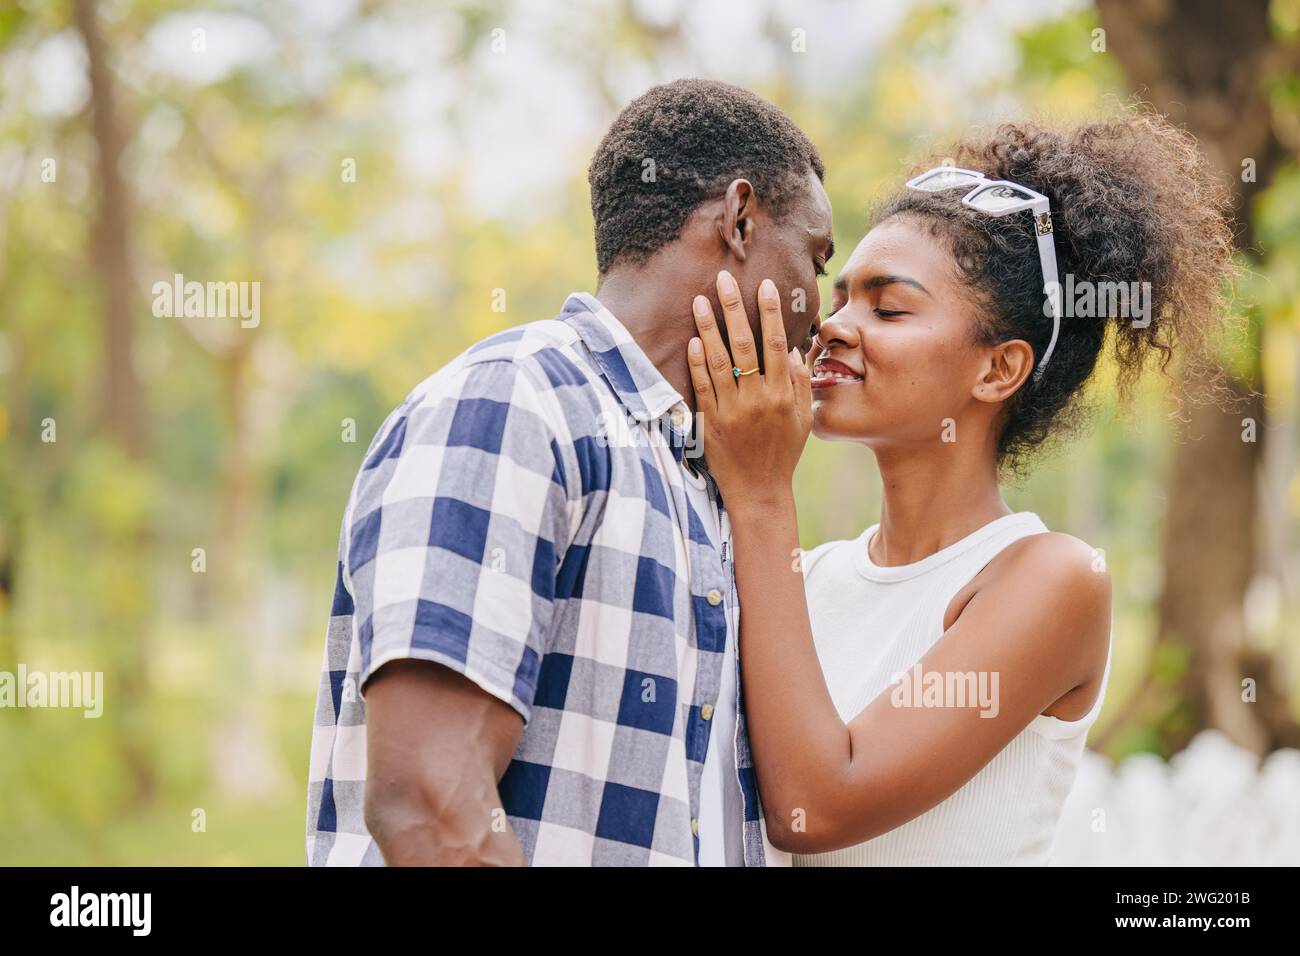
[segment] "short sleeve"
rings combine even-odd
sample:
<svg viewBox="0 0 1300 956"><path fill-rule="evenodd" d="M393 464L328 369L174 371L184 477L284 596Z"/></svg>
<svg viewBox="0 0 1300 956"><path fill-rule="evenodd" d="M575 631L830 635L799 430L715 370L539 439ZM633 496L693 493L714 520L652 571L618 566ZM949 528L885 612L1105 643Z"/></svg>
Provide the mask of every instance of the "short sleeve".
<svg viewBox="0 0 1300 956"><path fill-rule="evenodd" d="M556 429L541 392L524 370L510 361L471 363L394 412L370 449L352 495L347 556L361 657L360 686L382 665L395 659L423 659L449 666L529 718L554 607L557 566L566 543L569 503Z"/></svg>

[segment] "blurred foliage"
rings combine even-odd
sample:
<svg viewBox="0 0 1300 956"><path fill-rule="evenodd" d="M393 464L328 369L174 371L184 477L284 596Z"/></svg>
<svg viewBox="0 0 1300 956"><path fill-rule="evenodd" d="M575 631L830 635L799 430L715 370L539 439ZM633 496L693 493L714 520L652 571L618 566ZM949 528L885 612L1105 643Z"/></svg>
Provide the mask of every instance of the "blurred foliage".
<svg viewBox="0 0 1300 956"><path fill-rule="evenodd" d="M391 109L419 80L408 56L374 56L420 15L415 3L344 4L327 26L299 29L312 6L153 1L99 4L128 143L122 171L130 183L136 360L146 392L150 455L132 463L105 438L99 418L104 357L100 291L89 252L97 199L90 104L84 94L71 110L37 108L36 89L61 70L56 86L77 88L85 57L54 58L52 50L80 47L65 4L24 4L0 10L0 551L0 669L107 670L109 707L101 721L55 710L0 713L0 863L297 863L302 860L305 782L314 698L343 504L367 442L386 414L423 377L477 339L512 324L554 315L568 292L595 284L584 166L599 131L579 145L570 177L517 214L485 213L470 200L476 157L456 144L475 127L455 96L418 114L437 135L438 160L416 177ZM972 12L965 4L921 4L905 10L883 44L836 86L795 82L778 67L789 36L773 29L771 76L737 79L786 107L823 150L839 248L847 253L867 228L870 204L908 168L974 119L1029 112L1063 120L1106 113L1127 97L1117 66L1088 48L1095 17L1087 7L1002 31L1012 68L973 85L955 71ZM1187 661L1151 641L1170 430L1164 384L1149 379L1130 410L1116 408L1109 366L1095 385L1096 425L1007 492L1009 503L1103 547L1115 578L1115 666L1100 726L1147 674L1175 686ZM1293 429L1300 283L1300 177L1292 173L1267 192L1255 214L1270 257L1241 290L1267 317L1265 372L1285 426ZM610 73L642 71L648 81L711 70L672 27L637 19L636 5L609 4L595 20L605 43L579 44L561 16L549 26L576 84L600 90L603 124L620 104ZM871 455L859 448L812 442L797 477L805 545L853 535L875 519L880 495ZM150 287L175 275L262 282L259 328L153 316ZM200 24L220 43L209 12L253 23L271 50L206 80L164 68ZM479 54L514 6L504 2L453 7L454 29L431 47L441 78L466 90L486 76ZM147 672L128 727L111 716L124 643L144 650ZM1294 655L1297 608L1287 594L1253 618L1262 639ZM122 736L141 741L158 787L145 792L121 768ZM1154 736L1137 727L1110 746L1113 757L1156 746ZM1278 30L1295 30L1294 4L1280 5ZM1300 513L1300 484L1292 483L1285 525ZM44 157L58 159L58 183L41 182ZM508 312L492 312L492 289L508 289ZM57 443L40 441L44 419L57 421ZM207 572L192 571L193 548L207 550ZM193 809L206 810L207 833L191 831ZM135 592L148 595L148 607L120 607ZM340 176L345 160L355 160L356 182ZM140 618L143 634L111 625ZM357 440L341 440L351 419Z"/></svg>

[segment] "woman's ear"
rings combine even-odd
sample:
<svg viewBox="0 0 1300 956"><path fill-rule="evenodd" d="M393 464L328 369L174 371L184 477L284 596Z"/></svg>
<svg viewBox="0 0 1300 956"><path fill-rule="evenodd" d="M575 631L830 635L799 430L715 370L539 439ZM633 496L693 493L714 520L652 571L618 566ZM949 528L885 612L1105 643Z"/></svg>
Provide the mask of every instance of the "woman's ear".
<svg viewBox="0 0 1300 956"><path fill-rule="evenodd" d="M1034 359L1032 347L1024 340L1014 339L989 348L987 362L979 379L971 391L975 400L993 403L999 403L1011 397L1029 377L1033 370Z"/></svg>
<svg viewBox="0 0 1300 956"><path fill-rule="evenodd" d="M757 206L757 200L752 185L746 179L735 179L728 185L717 222L718 230L723 241L737 260L743 263L746 258L748 245L752 240L754 225L754 213Z"/></svg>

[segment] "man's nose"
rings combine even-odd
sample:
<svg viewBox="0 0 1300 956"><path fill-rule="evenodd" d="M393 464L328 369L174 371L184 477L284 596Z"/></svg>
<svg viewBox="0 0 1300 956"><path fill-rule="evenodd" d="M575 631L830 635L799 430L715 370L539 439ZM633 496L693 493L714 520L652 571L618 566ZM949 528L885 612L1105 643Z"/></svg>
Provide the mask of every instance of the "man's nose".
<svg viewBox="0 0 1300 956"><path fill-rule="evenodd" d="M802 340L796 343L802 356L807 356L811 349L817 346L818 326L818 320L815 318L808 328L806 333Z"/></svg>

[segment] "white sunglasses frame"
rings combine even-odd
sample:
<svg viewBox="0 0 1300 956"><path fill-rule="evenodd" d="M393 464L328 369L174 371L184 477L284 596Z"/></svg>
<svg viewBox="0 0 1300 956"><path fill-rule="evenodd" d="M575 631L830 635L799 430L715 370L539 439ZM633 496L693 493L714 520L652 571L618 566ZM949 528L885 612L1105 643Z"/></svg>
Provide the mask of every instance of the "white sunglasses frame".
<svg viewBox="0 0 1300 956"><path fill-rule="evenodd" d="M1041 269L1053 324L1051 339L1033 373L1033 382L1038 383L1052 354L1059 335L1061 312L1059 274L1053 236L1053 227L1049 199L1040 193L1011 181L990 179L980 172L953 166L939 166L931 169L907 181L906 187L914 191L931 193L956 188L965 188L969 183L961 182L928 190L922 183L938 174L958 174L971 178L972 182L961 203L987 216L999 217L1029 210L1033 213ZM977 195L998 186L1012 188L1026 194L1029 198L996 210L981 207L974 202Z"/></svg>

